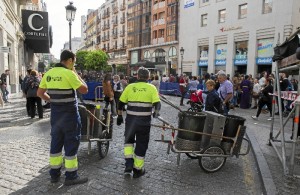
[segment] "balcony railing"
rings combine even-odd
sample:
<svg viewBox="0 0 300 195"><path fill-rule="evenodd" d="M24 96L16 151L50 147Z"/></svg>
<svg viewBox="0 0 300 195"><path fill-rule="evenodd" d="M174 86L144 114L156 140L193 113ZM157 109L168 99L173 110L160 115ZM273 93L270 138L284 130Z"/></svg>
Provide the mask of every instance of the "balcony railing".
<svg viewBox="0 0 300 195"><path fill-rule="evenodd" d="M120 44L120 49L125 49L127 47L126 44Z"/></svg>
<svg viewBox="0 0 300 195"><path fill-rule="evenodd" d="M116 6L113 7L113 12L114 14L118 13L118 7Z"/></svg>
<svg viewBox="0 0 300 195"><path fill-rule="evenodd" d="M158 3L158 8L164 8L166 5L165 1L161 1L163 2Z"/></svg>
<svg viewBox="0 0 300 195"><path fill-rule="evenodd" d="M118 36L118 33L116 32L115 31L112 35L115 40Z"/></svg>
<svg viewBox="0 0 300 195"><path fill-rule="evenodd" d="M125 4L121 4L120 7L120 11L122 11L126 9L126 8Z"/></svg>
<svg viewBox="0 0 300 195"><path fill-rule="evenodd" d="M123 24L125 23L125 17L123 15L120 19L120 23Z"/></svg>
<svg viewBox="0 0 300 195"><path fill-rule="evenodd" d="M125 32L126 31L122 30L120 32L120 37L124 37L125 36Z"/></svg>
<svg viewBox="0 0 300 195"><path fill-rule="evenodd" d="M160 43L164 43L165 41L164 42L164 37L161 37L160 39L159 37L157 43L159 44Z"/></svg>
<svg viewBox="0 0 300 195"><path fill-rule="evenodd" d="M113 26L117 26L118 25L118 21L119 20L116 19L112 20L112 22Z"/></svg>
<svg viewBox="0 0 300 195"><path fill-rule="evenodd" d="M106 38L106 36L102 36L101 40L103 41L101 42L105 42Z"/></svg>
<svg viewBox="0 0 300 195"><path fill-rule="evenodd" d="M153 23L153 26L162 25L166 24L165 23L165 19L162 18L162 19L155 20Z"/></svg>

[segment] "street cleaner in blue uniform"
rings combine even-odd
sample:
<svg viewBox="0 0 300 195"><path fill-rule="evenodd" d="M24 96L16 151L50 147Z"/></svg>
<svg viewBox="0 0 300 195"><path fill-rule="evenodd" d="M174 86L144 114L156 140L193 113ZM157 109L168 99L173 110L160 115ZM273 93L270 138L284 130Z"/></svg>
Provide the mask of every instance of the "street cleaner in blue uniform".
<svg viewBox="0 0 300 195"><path fill-rule="evenodd" d="M125 144L124 148L125 162L125 169L124 174L130 174L133 170L133 178L138 178L145 174L144 163L145 155L148 148L149 138L150 134L151 120L151 114L154 118L158 117L161 106L159 97L158 92L155 86L147 82L150 76L149 70L143 67L138 69L137 78L138 80L134 83L128 85L123 92L119 99L117 125L121 125L123 123L123 119L122 112L125 104L127 104L127 114L125 122ZM154 112L152 115L152 109L154 106ZM133 147L135 142L135 148Z"/></svg>
<svg viewBox="0 0 300 195"><path fill-rule="evenodd" d="M68 50L64 50L61 54L60 59L60 63L56 64L54 68L45 73L40 83L37 95L46 101L51 103L51 116L50 120L51 126L51 137L50 160L50 168L51 182L55 183L60 180L61 168L64 161L65 167L65 180L64 185L72 185L84 183L88 181L88 178L80 178L77 173L78 166L77 153L80 142L81 128L81 121L78 109L76 90L81 94L85 94L88 92L88 88L86 84L77 73L74 68L75 58L75 54ZM64 159L63 160L62 150L63 146L65 151Z"/></svg>

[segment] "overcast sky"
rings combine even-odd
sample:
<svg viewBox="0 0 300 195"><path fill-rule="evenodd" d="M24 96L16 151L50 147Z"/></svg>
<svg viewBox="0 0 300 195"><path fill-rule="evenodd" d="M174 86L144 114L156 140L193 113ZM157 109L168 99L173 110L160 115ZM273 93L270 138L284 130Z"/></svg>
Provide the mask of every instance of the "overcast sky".
<svg viewBox="0 0 300 195"><path fill-rule="evenodd" d="M53 35L53 44L51 49L51 53L59 60L60 52L64 43L69 41L69 27L68 23L66 19L66 13L65 6L69 5L69 0L44 0L47 5L47 9L49 17L49 22L52 27ZM87 15L88 9L96 9L102 5L105 0L73 0L74 5L77 9L74 22L72 24L72 37L81 37L81 15Z"/></svg>

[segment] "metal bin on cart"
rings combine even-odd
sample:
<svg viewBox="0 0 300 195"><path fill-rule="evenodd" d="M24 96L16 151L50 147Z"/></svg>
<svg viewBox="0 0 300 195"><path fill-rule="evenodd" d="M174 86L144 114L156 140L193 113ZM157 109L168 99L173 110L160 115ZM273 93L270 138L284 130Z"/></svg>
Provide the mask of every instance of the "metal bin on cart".
<svg viewBox="0 0 300 195"><path fill-rule="evenodd" d="M179 120L178 124L178 128L191 130L192 131L199 132L203 132L203 130L205 122L206 114L202 113L185 111L183 112L179 112L178 116ZM175 144L175 148L179 150L199 151L200 150L201 142L202 135L192 133L188 132L179 131L176 138Z"/></svg>

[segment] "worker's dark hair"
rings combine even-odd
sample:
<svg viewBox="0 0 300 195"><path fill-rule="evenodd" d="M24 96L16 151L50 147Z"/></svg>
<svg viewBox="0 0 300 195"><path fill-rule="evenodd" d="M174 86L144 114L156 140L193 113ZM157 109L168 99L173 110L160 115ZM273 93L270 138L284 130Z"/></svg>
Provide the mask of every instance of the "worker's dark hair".
<svg viewBox="0 0 300 195"><path fill-rule="evenodd" d="M65 50L61 53L60 58L60 62L66 61L67 60L71 58L72 58L73 62L75 59L75 55L72 51L68 50Z"/></svg>
<svg viewBox="0 0 300 195"><path fill-rule="evenodd" d="M140 67L138 70L138 78L144 80L148 80L150 76L150 73L148 69L143 67Z"/></svg>

